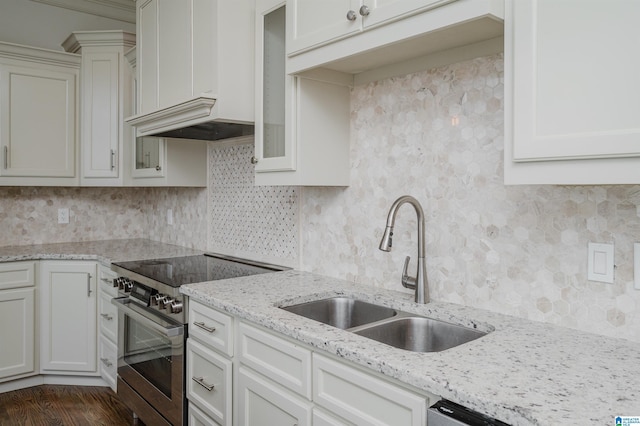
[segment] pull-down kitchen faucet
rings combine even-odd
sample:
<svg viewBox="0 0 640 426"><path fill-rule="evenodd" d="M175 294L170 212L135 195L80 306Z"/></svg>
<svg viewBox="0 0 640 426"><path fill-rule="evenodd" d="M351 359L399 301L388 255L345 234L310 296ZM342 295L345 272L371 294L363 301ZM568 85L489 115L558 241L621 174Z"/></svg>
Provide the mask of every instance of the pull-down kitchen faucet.
<svg viewBox="0 0 640 426"><path fill-rule="evenodd" d="M412 205L417 213L418 229L418 260L416 277L412 277L408 275L407 271L410 259L409 255L406 257L403 270L402 281L402 286L415 290L415 303L428 303L428 286L426 273L425 256L425 237L424 233L425 223L423 210L418 200L411 196L406 195L397 199L392 205L389 211L385 230L380 244L379 249L386 252L390 252L392 247L392 239L395 220L398 208L403 204L408 203Z"/></svg>

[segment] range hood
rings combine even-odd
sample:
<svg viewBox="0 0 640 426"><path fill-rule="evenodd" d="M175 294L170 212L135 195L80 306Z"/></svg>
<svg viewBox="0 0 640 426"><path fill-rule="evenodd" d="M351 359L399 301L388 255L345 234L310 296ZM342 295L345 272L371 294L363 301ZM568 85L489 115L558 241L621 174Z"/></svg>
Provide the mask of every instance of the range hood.
<svg viewBox="0 0 640 426"><path fill-rule="evenodd" d="M245 136L254 135L254 123L239 122L218 117L216 113L216 99L208 96L201 96L196 98L148 113L134 116L127 118L125 122L135 127L137 136L151 136L214 141Z"/></svg>

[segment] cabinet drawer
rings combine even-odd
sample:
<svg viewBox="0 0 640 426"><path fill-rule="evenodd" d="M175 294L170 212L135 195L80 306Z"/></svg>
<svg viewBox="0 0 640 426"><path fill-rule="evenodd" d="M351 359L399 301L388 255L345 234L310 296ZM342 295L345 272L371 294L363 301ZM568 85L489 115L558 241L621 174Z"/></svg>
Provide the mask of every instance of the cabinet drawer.
<svg viewBox="0 0 640 426"><path fill-rule="evenodd" d="M117 286L118 285L114 286L114 281L117 277L117 274L103 266L100 266L98 271L99 283L99 289L112 297L118 297L118 292Z"/></svg>
<svg viewBox="0 0 640 426"><path fill-rule="evenodd" d="M104 337L99 340L99 361L101 377L105 380L114 391L116 391L117 363L117 348L115 344Z"/></svg>
<svg viewBox="0 0 640 426"><path fill-rule="evenodd" d="M194 338L231 357L233 354L233 321L232 317L228 315L189 299L189 310L188 314L189 322L188 328L189 336Z"/></svg>
<svg viewBox="0 0 640 426"><path fill-rule="evenodd" d="M35 262L16 262L14 263L0 263L0 290L14 288L34 286L35 284Z"/></svg>
<svg viewBox="0 0 640 426"><path fill-rule="evenodd" d="M117 317L118 319L117 307L111 303L112 297L104 292L99 292L99 306L98 310L99 314L98 319L100 333L114 343L117 343Z"/></svg>
<svg viewBox="0 0 640 426"><path fill-rule="evenodd" d="M311 351L293 343L273 335L267 332L241 322L238 328L238 358L241 363L248 366L285 387L311 400Z"/></svg>
<svg viewBox="0 0 640 426"><path fill-rule="evenodd" d="M351 422L358 424L421 426L425 424L427 403L427 399L414 394L388 382L369 375L325 357L314 354L313 365L313 400L319 405Z"/></svg>
<svg viewBox="0 0 640 426"><path fill-rule="evenodd" d="M232 425L232 362L189 337L187 344L187 371L186 380L187 398L209 416L221 425Z"/></svg>

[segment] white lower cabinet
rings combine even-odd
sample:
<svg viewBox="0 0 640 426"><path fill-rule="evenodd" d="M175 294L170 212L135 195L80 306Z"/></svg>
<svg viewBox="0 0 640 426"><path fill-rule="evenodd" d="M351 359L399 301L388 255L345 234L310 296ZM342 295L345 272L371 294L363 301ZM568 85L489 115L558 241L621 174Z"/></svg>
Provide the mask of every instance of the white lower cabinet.
<svg viewBox="0 0 640 426"><path fill-rule="evenodd" d="M428 399L422 396L393 385L386 381L347 365L314 352L313 365L313 399L315 403L344 418L357 424L394 425L421 426L425 424Z"/></svg>
<svg viewBox="0 0 640 426"><path fill-rule="evenodd" d="M40 266L40 323L41 341L40 362L41 372L47 374L67 374L98 375L97 364L97 290L96 283L97 267L95 262L67 261L41 261Z"/></svg>
<svg viewBox="0 0 640 426"><path fill-rule="evenodd" d="M13 263L0 264L0 324L6 325L0 328L0 382L36 374L36 363L35 352L36 348L35 295L35 262L17 262Z"/></svg>
<svg viewBox="0 0 640 426"><path fill-rule="evenodd" d="M98 352L100 375L105 382L116 392L117 364L117 345L118 315L116 306L111 303L111 299L118 296L117 291L117 287L113 285L117 275L107 267L100 265L98 269Z"/></svg>
<svg viewBox="0 0 640 426"><path fill-rule="evenodd" d="M339 418L332 414L330 414L320 408L314 407L312 415L312 421L314 426L350 426L355 425L347 421Z"/></svg>
<svg viewBox="0 0 640 426"><path fill-rule="evenodd" d="M193 339L188 339L187 348L187 381L186 385L188 397L191 402L198 406L200 410L220 425L231 425L232 409L232 361L207 348Z"/></svg>
<svg viewBox="0 0 640 426"><path fill-rule="evenodd" d="M237 383L238 405L238 420L240 425L262 426L280 425L285 426L302 426L311 425L311 418L312 406L310 402L280 388L272 382L251 371L250 369L240 366Z"/></svg>
<svg viewBox="0 0 640 426"><path fill-rule="evenodd" d="M233 317L204 305L190 300L188 304L188 327L189 335L186 348L186 391L189 404L189 425L211 425L230 426L234 424L232 407L233 399L233 363L231 358L233 354L233 345L234 321Z"/></svg>
<svg viewBox="0 0 640 426"><path fill-rule="evenodd" d="M324 353L317 352L311 347L267 329L250 323L189 299L189 337L187 347L187 393L189 401L189 425L284 426L343 426L358 425L421 426L426 424L426 413L429 403L437 399L435 395L419 392L383 376ZM233 405L233 422L230 414Z"/></svg>

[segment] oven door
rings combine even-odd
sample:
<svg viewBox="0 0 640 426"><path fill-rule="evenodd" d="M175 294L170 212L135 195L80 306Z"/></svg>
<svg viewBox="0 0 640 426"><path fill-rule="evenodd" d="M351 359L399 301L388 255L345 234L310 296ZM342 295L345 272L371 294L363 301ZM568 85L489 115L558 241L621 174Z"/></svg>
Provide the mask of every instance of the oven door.
<svg viewBox="0 0 640 426"><path fill-rule="evenodd" d="M144 415L151 408L158 412L171 424L180 426L183 422L184 410L184 352L186 333L184 324L170 322L159 317L142 306L138 305L127 297L113 299L113 303L118 307L119 320L118 341L118 377L142 398L135 399L146 402L146 406L130 408L147 424ZM131 398L127 398L128 402L132 405Z"/></svg>

